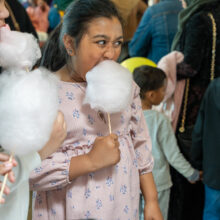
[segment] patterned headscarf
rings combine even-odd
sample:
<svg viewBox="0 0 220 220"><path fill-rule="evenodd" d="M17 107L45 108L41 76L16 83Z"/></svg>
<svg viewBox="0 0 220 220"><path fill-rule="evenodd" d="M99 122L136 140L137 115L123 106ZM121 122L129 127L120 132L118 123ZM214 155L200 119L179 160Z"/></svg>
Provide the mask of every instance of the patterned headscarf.
<svg viewBox="0 0 220 220"><path fill-rule="evenodd" d="M171 49L172 50L178 49L177 48L178 43L183 31L185 25L190 17L197 11L201 8L201 6L211 3L217 2L220 0L185 0L185 1L187 4L187 8L183 10L179 13L178 20L178 30L174 38Z"/></svg>

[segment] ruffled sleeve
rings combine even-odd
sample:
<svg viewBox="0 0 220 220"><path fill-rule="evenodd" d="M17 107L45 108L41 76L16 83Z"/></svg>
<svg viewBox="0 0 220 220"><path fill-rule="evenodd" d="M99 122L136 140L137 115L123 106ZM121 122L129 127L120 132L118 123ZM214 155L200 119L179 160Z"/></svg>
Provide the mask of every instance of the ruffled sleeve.
<svg viewBox="0 0 220 220"><path fill-rule="evenodd" d="M45 191L57 189L62 188L69 184L70 183L69 178L69 167L70 159L66 153L64 152L55 152L55 153L43 161L42 160L41 166L35 169L32 172L30 176L30 188L31 190L40 191Z"/></svg>

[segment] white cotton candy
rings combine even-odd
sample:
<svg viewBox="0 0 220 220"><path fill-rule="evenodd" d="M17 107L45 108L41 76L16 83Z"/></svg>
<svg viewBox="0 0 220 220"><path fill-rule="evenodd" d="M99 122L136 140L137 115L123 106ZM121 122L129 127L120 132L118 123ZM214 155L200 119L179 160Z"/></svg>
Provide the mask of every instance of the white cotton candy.
<svg viewBox="0 0 220 220"><path fill-rule="evenodd" d="M86 74L86 79L87 83L86 94L84 102L90 104L91 108L103 111L109 113L114 113L123 111L131 103L132 83L132 76L130 72L119 64L113 61L108 60L100 63L91 70Z"/></svg>
<svg viewBox="0 0 220 220"><path fill-rule="evenodd" d="M4 28L0 28L0 66L4 68L12 67L21 68L27 68L30 70L41 56L41 52L36 38L31 34L18 32L16 31L12 31L7 28L3 27Z"/></svg>
<svg viewBox="0 0 220 220"><path fill-rule="evenodd" d="M49 139L58 110L58 90L57 85L58 79L51 73L45 69L41 68L28 73L22 70L16 69L11 69L3 72L0 76L0 145L7 151L19 155L26 154L33 151L37 151L43 147Z"/></svg>

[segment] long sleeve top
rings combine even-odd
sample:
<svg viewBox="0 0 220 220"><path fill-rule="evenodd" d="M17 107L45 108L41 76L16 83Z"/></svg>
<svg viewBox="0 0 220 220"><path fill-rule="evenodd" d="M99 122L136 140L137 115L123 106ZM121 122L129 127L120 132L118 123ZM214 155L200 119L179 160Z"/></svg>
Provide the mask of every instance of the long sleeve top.
<svg viewBox="0 0 220 220"><path fill-rule="evenodd" d="M153 159L151 153L151 142L142 111L138 88L134 83L132 96L133 100L130 106L124 111L119 113L111 114L111 122L112 132L117 134L119 138L121 157L120 162L114 166L110 166L101 170L78 177L71 181L69 179L69 168L71 158L88 153L92 149L94 140L98 136L104 136L109 134L107 121L107 114L93 110L89 105L83 104L86 88L86 83L76 83L60 82L59 87L59 91L60 109L64 114L67 125L67 137L60 149L50 157L43 161L41 166L32 173L30 183L32 189L36 191L34 194L34 201L33 220L38 219L58 219L85 219L89 218L96 219L114 220L119 219L138 219L139 191L139 176L152 171L153 167Z"/></svg>
<svg viewBox="0 0 220 220"><path fill-rule="evenodd" d="M178 146L171 124L168 118L161 113L154 110L144 110L144 116L146 121L149 128L150 135L152 142L152 152L154 159L154 163L153 174L156 185L158 192L170 188L172 184L170 173L170 169L169 164L173 167L186 178L194 178L195 181L198 177L198 171L195 170L184 157L181 153Z"/></svg>

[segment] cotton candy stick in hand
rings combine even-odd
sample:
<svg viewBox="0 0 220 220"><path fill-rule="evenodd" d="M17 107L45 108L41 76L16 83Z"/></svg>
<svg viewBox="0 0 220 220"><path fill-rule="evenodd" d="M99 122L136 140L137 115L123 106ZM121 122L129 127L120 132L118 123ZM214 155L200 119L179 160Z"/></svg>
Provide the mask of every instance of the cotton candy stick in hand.
<svg viewBox="0 0 220 220"><path fill-rule="evenodd" d="M86 93L84 103L90 104L91 108L105 112L109 114L120 112L122 111L131 104L132 82L132 76L130 72L119 64L114 61L107 60L102 62L97 65L86 74L86 78L87 84ZM109 119L110 121L110 116Z"/></svg>
<svg viewBox="0 0 220 220"><path fill-rule="evenodd" d="M4 177L4 179L1 187L0 196L0 202L2 199L3 193L5 188L8 176L8 173L6 173ZM9 162L12 162L13 156L13 154L11 154L9 160Z"/></svg>

